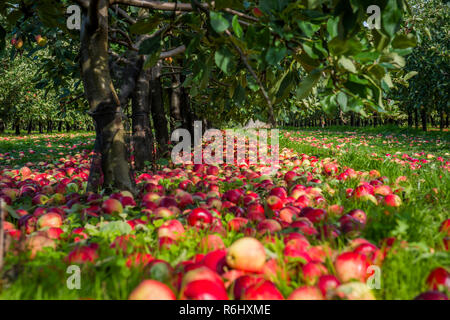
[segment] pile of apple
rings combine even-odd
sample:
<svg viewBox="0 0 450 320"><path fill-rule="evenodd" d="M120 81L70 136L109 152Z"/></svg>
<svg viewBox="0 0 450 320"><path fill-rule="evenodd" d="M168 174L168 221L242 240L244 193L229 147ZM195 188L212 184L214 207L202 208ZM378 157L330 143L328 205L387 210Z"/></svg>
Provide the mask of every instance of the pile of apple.
<svg viewBox="0 0 450 320"><path fill-rule="evenodd" d="M348 208L332 203L335 190L325 182L329 177L341 181L356 179L360 182L356 188L346 190L347 197L359 201L370 201L386 208L386 213L402 205L401 184L407 177L400 177L392 184L377 171L363 172L341 167L336 161L314 157L284 149L280 155L280 169L274 177L261 175L262 166L236 165L195 165L171 166L153 174L144 173L135 178L140 191L137 197L126 191L114 193L108 196L83 192L83 187L88 178L89 164L89 151L61 159L56 165L43 164L37 167L45 172L23 167L19 170L5 168L0 171L0 199L5 220L4 229L13 244L7 254L15 254L22 243L30 260L49 249L59 250L63 242L76 244L64 257L67 264L93 265L99 261L104 251L98 238L83 227L73 227L68 214L75 214L86 224L103 217L108 222L125 219L132 231L116 237L109 245L117 254L127 257L126 266L142 274L142 281L130 294L129 299L240 299L244 300L267 299L321 300L326 299L375 299L375 290L371 289L370 280L377 266L382 268L385 257L399 241L394 238L388 238L379 243L372 243L360 236L368 221L368 213L358 208ZM450 288L450 274L443 266L432 271L426 281L429 291L420 294L416 299L447 299L447 293ZM197 241L199 253L175 265L158 257L158 253L186 241ZM136 236L146 231L138 225L157 225L151 236L158 240L156 247L143 249L133 243ZM443 222L439 231L445 234L443 249L448 251L450 240L450 218ZM28 210L17 208L28 201L31 205Z"/></svg>

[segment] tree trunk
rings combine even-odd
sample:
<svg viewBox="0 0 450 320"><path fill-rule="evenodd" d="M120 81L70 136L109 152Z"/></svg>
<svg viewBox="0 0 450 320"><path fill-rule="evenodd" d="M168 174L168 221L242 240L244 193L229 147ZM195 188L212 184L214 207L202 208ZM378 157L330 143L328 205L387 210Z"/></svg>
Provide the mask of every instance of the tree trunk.
<svg viewBox="0 0 450 320"><path fill-rule="evenodd" d="M160 78L160 66L158 65L152 69L151 80L150 79L151 101L151 105L150 107L158 145L158 151L159 157L163 157L167 156L169 136L168 138L168 126L163 103L162 88Z"/></svg>
<svg viewBox="0 0 450 320"><path fill-rule="evenodd" d="M422 125L422 129L423 131L427 131L427 116L426 109L423 107L422 106L421 113Z"/></svg>
<svg viewBox="0 0 450 320"><path fill-rule="evenodd" d="M183 127L187 129L190 133L193 138L194 132L194 128L193 121L194 117L192 113L190 99L189 94L187 89L183 87L181 87L181 99L180 104L181 114L183 121ZM181 83L183 83L185 79L185 75L181 75L180 77Z"/></svg>
<svg viewBox="0 0 450 320"><path fill-rule="evenodd" d="M52 122L53 121L49 120L47 122L47 133L52 133Z"/></svg>
<svg viewBox="0 0 450 320"><path fill-rule="evenodd" d="M59 121L58 126L58 132L62 132L62 129L63 121Z"/></svg>
<svg viewBox="0 0 450 320"><path fill-rule="evenodd" d="M27 133L30 134L31 134L32 130L32 120L29 120L27 128Z"/></svg>
<svg viewBox="0 0 450 320"><path fill-rule="evenodd" d="M133 135L132 137L135 161L135 167L138 171L144 169L146 160L147 162L154 163L153 151L154 147L153 136L149 117L150 109L150 91L149 82L151 74L151 70L146 70L142 69L137 80L135 89L132 94L132 129Z"/></svg>
<svg viewBox="0 0 450 320"><path fill-rule="evenodd" d="M174 75L172 79L172 86L169 91L170 111L170 118L171 120L170 127L172 131L179 127L183 126L183 120L181 112L181 99L182 91L180 77L179 75Z"/></svg>
<svg viewBox="0 0 450 320"><path fill-rule="evenodd" d="M4 133L5 129L5 124L3 120L0 120L0 134L3 133Z"/></svg>
<svg viewBox="0 0 450 320"><path fill-rule="evenodd" d="M15 125L15 133L16 135L20 135L20 120L17 119L15 122L14 127Z"/></svg>
<svg viewBox="0 0 450 320"><path fill-rule="evenodd" d="M39 129L39 133L42 134L43 132L43 126L41 121L39 121L38 125Z"/></svg>
<svg viewBox="0 0 450 320"><path fill-rule="evenodd" d="M113 189L126 190L136 194L134 177L129 162L128 156L130 155L127 144L123 121L123 115L120 102L113 85L108 63L108 12L109 0L93 0L89 2L88 9L83 9L81 32L81 52L80 56L81 72L85 92L90 108L89 113L93 118L95 125L96 137L92 162L88 184L88 191L98 192L100 188L104 188L108 192L112 192Z"/></svg>
<svg viewBox="0 0 450 320"><path fill-rule="evenodd" d="M415 128L418 129L419 127L419 112L417 108L416 107L414 111L415 119Z"/></svg>
<svg viewBox="0 0 450 320"><path fill-rule="evenodd" d="M66 132L70 132L71 127L70 129L70 123L68 122L66 122Z"/></svg>
<svg viewBox="0 0 450 320"><path fill-rule="evenodd" d="M413 117L411 111L408 111L408 127L412 127L413 123Z"/></svg>

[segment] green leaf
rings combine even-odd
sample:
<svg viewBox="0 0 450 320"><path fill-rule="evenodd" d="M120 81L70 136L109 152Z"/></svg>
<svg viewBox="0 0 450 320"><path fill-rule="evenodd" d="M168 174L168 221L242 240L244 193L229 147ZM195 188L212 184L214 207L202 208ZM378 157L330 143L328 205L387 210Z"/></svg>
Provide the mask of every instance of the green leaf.
<svg viewBox="0 0 450 320"><path fill-rule="evenodd" d="M227 47L223 46L215 53L215 62L218 67L226 74L230 74L234 66L234 57L230 50Z"/></svg>
<svg viewBox="0 0 450 320"><path fill-rule="evenodd" d="M297 100L298 99L303 99L308 96L308 95L312 89L317 83L320 79L322 70L320 69L315 69L301 82L296 91Z"/></svg>
<svg viewBox="0 0 450 320"><path fill-rule="evenodd" d="M348 100L347 95L343 92L342 91L338 93L337 97L337 101L338 103L341 107L343 112L346 112L347 108L347 104Z"/></svg>
<svg viewBox="0 0 450 320"><path fill-rule="evenodd" d="M285 56L287 52L287 49L284 47L271 47L267 52L266 57L266 61L271 65L277 65Z"/></svg>
<svg viewBox="0 0 450 320"><path fill-rule="evenodd" d="M410 33L406 35L398 35L393 39L392 44L393 48L402 49L404 49L416 46L417 40L415 36L411 33Z"/></svg>
<svg viewBox="0 0 450 320"><path fill-rule="evenodd" d="M344 56L342 56L339 60L338 62L343 68L352 73L357 73L357 70L353 62L353 61L348 58Z"/></svg>
<svg viewBox="0 0 450 320"><path fill-rule="evenodd" d="M416 71L412 71L410 72L403 77L404 80L407 81L419 73Z"/></svg>
<svg viewBox="0 0 450 320"><path fill-rule="evenodd" d="M221 33L225 31L229 27L229 23L227 19L225 19L221 13L217 13L212 11L210 13L210 20L212 28L218 33Z"/></svg>
<svg viewBox="0 0 450 320"><path fill-rule="evenodd" d="M398 6L397 0L388 0L386 7L382 10L381 21L383 29L390 37L394 36L400 25L402 16L402 10Z"/></svg>
<svg viewBox="0 0 450 320"><path fill-rule="evenodd" d="M392 53L388 53L381 56L379 62L381 63L379 64L386 63L391 64L394 68L398 68L399 69L404 67L406 63L404 58L398 54L394 52L390 52Z"/></svg>
<svg viewBox="0 0 450 320"><path fill-rule="evenodd" d="M291 89L296 82L295 76L295 72L289 71L281 78L276 95L277 100L276 102L278 103L286 99L289 94Z"/></svg>
<svg viewBox="0 0 450 320"><path fill-rule="evenodd" d="M245 89L239 84L236 88L235 90L232 98L237 105L242 106L244 101L245 101Z"/></svg>
<svg viewBox="0 0 450 320"><path fill-rule="evenodd" d="M235 15L232 20L232 27L234 32L238 38L242 38L243 34L243 30L238 20L238 17Z"/></svg>
<svg viewBox="0 0 450 320"><path fill-rule="evenodd" d="M151 55L157 52L161 49L161 36L159 35L160 36L155 36L147 39L142 42L139 49L139 54L142 55Z"/></svg>
<svg viewBox="0 0 450 320"><path fill-rule="evenodd" d="M158 25L161 21L159 16L157 16L149 20L141 20L130 26L130 32L136 34L147 34L153 31Z"/></svg>
<svg viewBox="0 0 450 320"><path fill-rule="evenodd" d="M302 32L308 37L312 37L316 31L317 31L320 29L320 25L316 25L306 21L301 20L297 21L297 23Z"/></svg>

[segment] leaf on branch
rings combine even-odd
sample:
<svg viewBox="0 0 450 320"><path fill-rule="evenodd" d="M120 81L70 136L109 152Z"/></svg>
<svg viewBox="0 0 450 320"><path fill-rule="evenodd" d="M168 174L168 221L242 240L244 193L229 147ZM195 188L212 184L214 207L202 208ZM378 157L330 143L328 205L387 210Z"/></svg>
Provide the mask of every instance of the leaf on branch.
<svg viewBox="0 0 450 320"><path fill-rule="evenodd" d="M223 17L224 16L220 13L218 13L211 11L210 14L210 20L212 28L218 33L221 33L228 29L229 25L229 23L227 19Z"/></svg>
<svg viewBox="0 0 450 320"><path fill-rule="evenodd" d="M308 95L312 89L318 82L321 76L322 69L315 69L301 82L296 91L297 100L298 99L303 99L308 96Z"/></svg>

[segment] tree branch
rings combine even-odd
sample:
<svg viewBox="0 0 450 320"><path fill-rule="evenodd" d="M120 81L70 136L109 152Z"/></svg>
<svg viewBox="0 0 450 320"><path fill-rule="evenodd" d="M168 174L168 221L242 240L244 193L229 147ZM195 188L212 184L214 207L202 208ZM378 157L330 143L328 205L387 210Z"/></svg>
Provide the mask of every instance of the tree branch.
<svg viewBox="0 0 450 320"><path fill-rule="evenodd" d="M117 13L121 15L121 16L126 19L125 20L131 24L135 24L137 21L135 19L128 15L128 13L124 10L118 7L117 9Z"/></svg>
<svg viewBox="0 0 450 320"><path fill-rule="evenodd" d="M178 47L164 52L161 52L160 57L160 59L169 58L167 57L172 57L179 54L184 52L186 49L185 45L182 45Z"/></svg>

